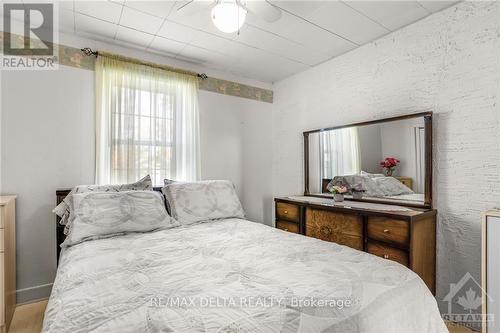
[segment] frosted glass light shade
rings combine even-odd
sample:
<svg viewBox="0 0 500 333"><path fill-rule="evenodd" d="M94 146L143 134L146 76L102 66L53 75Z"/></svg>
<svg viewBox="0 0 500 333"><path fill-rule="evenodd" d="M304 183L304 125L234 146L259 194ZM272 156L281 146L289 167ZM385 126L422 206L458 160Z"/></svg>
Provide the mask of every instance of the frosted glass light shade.
<svg viewBox="0 0 500 333"><path fill-rule="evenodd" d="M226 1L223 0L216 5L212 10L211 14L212 20L215 26L221 31L225 33L233 33L237 31L241 28L244 23L246 17L247 11L243 7L239 6L237 2L228 0Z"/></svg>

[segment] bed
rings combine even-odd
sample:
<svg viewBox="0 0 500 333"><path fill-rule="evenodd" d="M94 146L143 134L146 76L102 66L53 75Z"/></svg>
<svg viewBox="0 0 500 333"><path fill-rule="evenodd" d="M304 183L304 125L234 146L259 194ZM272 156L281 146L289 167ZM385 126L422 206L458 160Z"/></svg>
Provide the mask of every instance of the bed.
<svg viewBox="0 0 500 333"><path fill-rule="evenodd" d="M400 264L332 243L289 233L241 218L215 218L149 232L131 233L84 241L63 249L56 277L45 315L43 332L294 332L448 332L439 314L434 297L417 275ZM230 205L224 206L229 209L235 209Z"/></svg>

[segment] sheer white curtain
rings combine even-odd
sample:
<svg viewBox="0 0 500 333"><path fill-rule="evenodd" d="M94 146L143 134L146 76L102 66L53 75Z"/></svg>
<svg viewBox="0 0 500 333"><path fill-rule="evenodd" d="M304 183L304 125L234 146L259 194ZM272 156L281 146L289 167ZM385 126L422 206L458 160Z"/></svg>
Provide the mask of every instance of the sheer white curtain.
<svg viewBox="0 0 500 333"><path fill-rule="evenodd" d="M358 133L357 128L343 128L345 129L340 129L322 132L320 134L320 139L321 179L326 178L334 178L334 176L355 174L360 172L360 153Z"/></svg>
<svg viewBox="0 0 500 333"><path fill-rule="evenodd" d="M198 88L198 81L196 77L172 72L156 68L124 61L99 54L96 65L96 184L109 184L133 182L150 173L154 185L162 185L164 178L186 181L198 180L200 175Z"/></svg>

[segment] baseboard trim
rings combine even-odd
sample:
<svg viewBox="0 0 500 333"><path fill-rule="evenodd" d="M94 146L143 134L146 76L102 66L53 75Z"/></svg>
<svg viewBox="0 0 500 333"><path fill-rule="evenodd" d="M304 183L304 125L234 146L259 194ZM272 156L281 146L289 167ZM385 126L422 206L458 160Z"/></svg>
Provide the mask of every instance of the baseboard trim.
<svg viewBox="0 0 500 333"><path fill-rule="evenodd" d="M16 298L17 296L16 303L19 305L31 303L46 299L50 296L53 284L49 282L49 284L40 285L32 287L20 289L16 290Z"/></svg>
<svg viewBox="0 0 500 333"><path fill-rule="evenodd" d="M42 299L31 300L27 302L23 303L18 303L17 302L16 307L21 306L32 304L44 301L46 301L49 299L47 298L40 298Z"/></svg>

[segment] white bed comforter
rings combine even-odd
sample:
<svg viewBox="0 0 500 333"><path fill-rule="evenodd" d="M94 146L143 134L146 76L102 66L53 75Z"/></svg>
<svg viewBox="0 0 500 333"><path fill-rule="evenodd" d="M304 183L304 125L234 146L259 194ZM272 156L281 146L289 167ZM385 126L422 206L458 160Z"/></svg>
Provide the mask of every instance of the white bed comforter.
<svg viewBox="0 0 500 333"><path fill-rule="evenodd" d="M85 242L67 249L63 252L52 292L45 315L43 332L59 333L68 332L265 332L416 332L447 332L432 295L418 276L399 264L339 245L290 233L237 218L142 234L135 234Z"/></svg>

